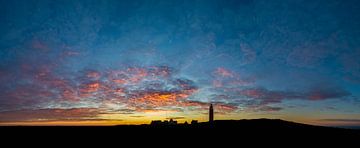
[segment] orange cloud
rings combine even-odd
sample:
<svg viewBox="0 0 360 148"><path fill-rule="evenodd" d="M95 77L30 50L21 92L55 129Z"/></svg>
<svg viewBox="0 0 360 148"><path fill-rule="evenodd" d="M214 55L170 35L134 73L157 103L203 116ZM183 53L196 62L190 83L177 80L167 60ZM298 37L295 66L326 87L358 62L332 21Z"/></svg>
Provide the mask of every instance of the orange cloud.
<svg viewBox="0 0 360 148"><path fill-rule="evenodd" d="M158 107L167 106L174 106L179 105L180 102L178 101L185 99L188 95L188 94L161 92L157 92L153 93L147 93L140 96L139 97L130 99L128 103L134 106L147 108L150 107L154 108Z"/></svg>
<svg viewBox="0 0 360 148"><path fill-rule="evenodd" d="M191 109L204 110L208 108L208 103L203 102L191 101L188 99L198 90L193 81L187 79L173 78L171 68L164 66L157 66L144 68L142 67L133 67L120 70L114 70L107 72L100 72L93 70L86 70L72 78L66 79L61 75L57 75L50 66L44 66L35 70L35 83L31 83L17 88L16 91L11 91L11 95L7 94L15 102L6 102L10 104L21 104L18 106L29 106L30 110L33 106L40 104L53 105L69 108L74 108L78 107L78 101L84 101L88 103L99 105L102 110L106 113L127 113L131 114L135 112L168 111L182 111L191 106ZM68 113L76 114L82 110L73 110L70 112L67 110L57 110L55 109L50 112L55 115ZM229 111L233 109L232 106L228 106L224 104L219 104L219 110ZM42 111L27 111L44 117ZM49 106L40 106L44 108Z"/></svg>

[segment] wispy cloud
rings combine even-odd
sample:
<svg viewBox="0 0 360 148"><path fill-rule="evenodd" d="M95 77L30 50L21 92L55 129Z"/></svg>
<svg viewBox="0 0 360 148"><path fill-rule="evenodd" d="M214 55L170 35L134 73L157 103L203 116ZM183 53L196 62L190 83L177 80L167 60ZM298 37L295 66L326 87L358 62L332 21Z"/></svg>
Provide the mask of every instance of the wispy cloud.
<svg viewBox="0 0 360 148"><path fill-rule="evenodd" d="M82 120L98 120L100 119L96 117L101 113L101 111L95 108L76 108L64 109L53 108L49 109L43 109L21 110L1 112L0 113L0 121L2 122L6 122L27 121L29 122L34 121L53 121L66 120L70 121L73 120L77 121Z"/></svg>
<svg viewBox="0 0 360 148"><path fill-rule="evenodd" d="M181 119L185 119L185 117L169 117L165 119L175 119L176 120Z"/></svg>
<svg viewBox="0 0 360 148"><path fill-rule="evenodd" d="M336 122L343 122L356 123L360 123L360 119L321 119L321 121L325 121Z"/></svg>

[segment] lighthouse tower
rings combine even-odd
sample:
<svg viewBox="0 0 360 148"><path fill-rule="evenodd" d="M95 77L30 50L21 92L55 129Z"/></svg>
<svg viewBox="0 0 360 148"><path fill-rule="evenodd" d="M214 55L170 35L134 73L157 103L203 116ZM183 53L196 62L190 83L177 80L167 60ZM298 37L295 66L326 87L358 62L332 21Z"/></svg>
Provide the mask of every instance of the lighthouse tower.
<svg viewBox="0 0 360 148"><path fill-rule="evenodd" d="M214 105L210 104L209 113L209 123L213 123L214 119L213 106Z"/></svg>

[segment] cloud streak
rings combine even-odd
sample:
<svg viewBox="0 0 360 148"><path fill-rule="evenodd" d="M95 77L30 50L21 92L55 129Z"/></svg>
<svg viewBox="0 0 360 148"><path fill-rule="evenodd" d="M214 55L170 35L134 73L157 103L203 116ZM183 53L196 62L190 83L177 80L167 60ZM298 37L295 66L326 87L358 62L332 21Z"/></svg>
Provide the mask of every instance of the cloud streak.
<svg viewBox="0 0 360 148"><path fill-rule="evenodd" d="M78 108L62 109L52 108L50 109L42 109L24 110L10 111L4 112L0 112L1 122L15 122L24 121L28 122L35 121L39 121L43 122L50 121L73 121L71 120L77 121L84 120L82 121L95 120L102 120L96 117L102 112L97 109L93 108Z"/></svg>

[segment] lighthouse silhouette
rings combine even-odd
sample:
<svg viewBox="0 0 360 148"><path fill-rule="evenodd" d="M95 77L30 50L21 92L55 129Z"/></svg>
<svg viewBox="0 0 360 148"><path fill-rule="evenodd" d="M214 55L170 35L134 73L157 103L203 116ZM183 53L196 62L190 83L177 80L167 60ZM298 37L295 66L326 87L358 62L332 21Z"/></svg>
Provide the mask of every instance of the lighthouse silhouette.
<svg viewBox="0 0 360 148"><path fill-rule="evenodd" d="M209 112L209 123L213 123L214 119L213 105L211 104L210 103Z"/></svg>

